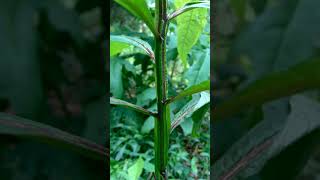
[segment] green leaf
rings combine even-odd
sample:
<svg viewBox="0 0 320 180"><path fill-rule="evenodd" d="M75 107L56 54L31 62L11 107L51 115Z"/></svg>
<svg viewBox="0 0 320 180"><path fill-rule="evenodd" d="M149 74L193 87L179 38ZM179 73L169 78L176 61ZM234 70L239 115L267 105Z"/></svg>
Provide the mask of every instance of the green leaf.
<svg viewBox="0 0 320 180"><path fill-rule="evenodd" d="M210 1L194 1L196 2L191 2L184 5L182 8L178 9L172 13L168 15L168 20L171 20L176 17L184 13L197 8L210 8Z"/></svg>
<svg viewBox="0 0 320 180"><path fill-rule="evenodd" d="M192 86L181 92L176 96L169 99L167 103L170 103L180 99L194 94L197 93L208 90L210 90L210 80L206 80L208 81L204 81L199 84L195 85Z"/></svg>
<svg viewBox="0 0 320 180"><path fill-rule="evenodd" d="M153 173L155 170L154 164L151 163L147 161L145 161L144 164L144 169L148 172Z"/></svg>
<svg viewBox="0 0 320 180"><path fill-rule="evenodd" d="M191 118L186 118L180 125L181 129L182 127L183 133L185 136L186 136L192 133L193 122Z"/></svg>
<svg viewBox="0 0 320 180"><path fill-rule="evenodd" d="M201 92L200 95L194 95L191 101L190 101L183 107L181 109L176 115L175 113L174 119L171 123L171 132L179 125L183 122L183 120L191 115L192 115L192 113L206 104L210 101L210 94L205 92Z"/></svg>
<svg viewBox="0 0 320 180"><path fill-rule="evenodd" d="M124 89L123 88L122 74L122 70L123 64L119 59L111 58L110 61L110 91L113 95L113 96L117 98L121 98L123 94Z"/></svg>
<svg viewBox="0 0 320 180"><path fill-rule="evenodd" d="M145 122L144 120L144 123L141 129L141 133L146 134L150 132L154 127L154 121L155 121L154 117L150 116L150 118L149 116Z"/></svg>
<svg viewBox="0 0 320 180"><path fill-rule="evenodd" d="M140 176L142 173L144 166L144 160L140 157L135 163L135 164L131 166L128 170L128 180L138 180Z"/></svg>
<svg viewBox="0 0 320 180"><path fill-rule="evenodd" d="M125 101L111 97L110 98L110 104L119 106L128 108L147 115L154 116L157 114L141 107Z"/></svg>
<svg viewBox="0 0 320 180"><path fill-rule="evenodd" d="M320 58L316 57L305 61L291 68L286 71L275 72L263 77L256 81L252 83L228 100L218 105L213 112L215 115L214 121L221 120L236 114L247 108L257 106L275 99L291 95L308 90L314 89L320 87ZM272 87L272 91L261 91L261 89L267 89L269 88Z"/></svg>
<svg viewBox="0 0 320 180"><path fill-rule="evenodd" d="M146 24L153 33L155 35L157 34L154 22L154 19L151 14L148 8L148 6L145 0L114 0L122 6L135 16L137 17L146 23Z"/></svg>
<svg viewBox="0 0 320 180"><path fill-rule="evenodd" d="M104 147L82 138L68 133L41 123L40 123L19 117L2 113L0 113L0 134L4 135L8 135L15 136L21 138L25 138L34 140L39 142L44 143L55 146L58 146L67 150L71 150L79 153L84 156L92 158L99 160L104 160L108 155L108 151Z"/></svg>
<svg viewBox="0 0 320 180"><path fill-rule="evenodd" d="M294 143L313 132L320 130L320 122L318 118L320 115L320 103L301 95L297 95L292 97L290 101L291 111L286 120L282 121L271 119L266 119L251 130L239 141L230 148L228 152L213 165L212 170L217 173L213 174L214 179L227 178L247 178L259 172L270 159L282 152Z"/></svg>
<svg viewBox="0 0 320 180"><path fill-rule="evenodd" d="M187 67L187 56L194 45L195 45L199 38L207 22L207 16L208 10L206 9L196 9L191 11L190 11L180 15L177 19L177 24L178 48L178 52L181 59L185 67L186 65ZM175 5L176 9L177 9L184 6L185 4L190 2L194 2L195 1L185 0L176 0Z"/></svg>
<svg viewBox="0 0 320 180"><path fill-rule="evenodd" d="M151 57L151 59L154 59L154 53L150 45L146 42L140 39L133 37L126 36L122 35L111 35L110 38L110 43L111 41L110 48L110 52L114 53L118 53L120 52L119 49L116 49L120 47L120 49L126 48L126 45L132 45L141 49L143 52ZM117 50L115 52L114 48L115 49Z"/></svg>
<svg viewBox="0 0 320 180"><path fill-rule="evenodd" d="M200 134L199 130L201 126L202 120L204 119L205 115L208 111L210 108L210 103L207 103L207 104L203 106L193 113L192 118L193 121L192 134L193 137L197 137L201 136L198 134Z"/></svg>
<svg viewBox="0 0 320 180"><path fill-rule="evenodd" d="M192 174L197 177L198 175L197 161L198 161L197 157L193 157L191 161L191 166Z"/></svg>
<svg viewBox="0 0 320 180"><path fill-rule="evenodd" d="M137 95L137 105L140 106L146 106L150 104L150 102L156 99L156 92L155 88L149 88L145 90L141 93L142 94Z"/></svg>
<svg viewBox="0 0 320 180"><path fill-rule="evenodd" d="M189 68L185 75L184 75L188 81L188 85L189 87L193 85L198 84L209 79L210 79L210 53L209 49L207 49L201 54L200 58L195 61L193 65Z"/></svg>
<svg viewBox="0 0 320 180"><path fill-rule="evenodd" d="M110 57L114 56L120 53L125 49L129 47L130 47L130 45L125 43L113 41L110 41Z"/></svg>

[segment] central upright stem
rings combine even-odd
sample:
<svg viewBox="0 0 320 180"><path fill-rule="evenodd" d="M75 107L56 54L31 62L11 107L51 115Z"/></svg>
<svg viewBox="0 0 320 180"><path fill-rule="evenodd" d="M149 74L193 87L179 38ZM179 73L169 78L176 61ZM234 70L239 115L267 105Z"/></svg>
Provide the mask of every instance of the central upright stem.
<svg viewBox="0 0 320 180"><path fill-rule="evenodd" d="M155 36L155 70L156 82L157 100L158 116L156 121L155 119L155 127L154 131L155 135L155 176L157 180L167 179L166 166L167 166L168 158L169 137L170 131L170 110L169 105L166 104L167 92L167 79L166 56L166 45L167 23L167 0L156 0L156 9L155 19L157 27L157 33Z"/></svg>

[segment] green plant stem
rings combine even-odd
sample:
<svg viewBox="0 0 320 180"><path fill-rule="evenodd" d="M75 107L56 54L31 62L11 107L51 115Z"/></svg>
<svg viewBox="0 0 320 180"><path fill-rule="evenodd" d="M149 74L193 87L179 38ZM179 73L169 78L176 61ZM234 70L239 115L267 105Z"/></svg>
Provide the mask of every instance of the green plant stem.
<svg viewBox="0 0 320 180"><path fill-rule="evenodd" d="M155 127L154 131L155 139L155 176L157 180L167 179L166 170L168 159L169 133L170 135L170 112L169 105L165 104L166 99L167 95L167 81L166 74L167 70L166 65L166 37L167 21L166 17L167 1L165 0L156 0L156 21L158 34L155 38L155 73L157 97L158 116L158 120L155 120Z"/></svg>

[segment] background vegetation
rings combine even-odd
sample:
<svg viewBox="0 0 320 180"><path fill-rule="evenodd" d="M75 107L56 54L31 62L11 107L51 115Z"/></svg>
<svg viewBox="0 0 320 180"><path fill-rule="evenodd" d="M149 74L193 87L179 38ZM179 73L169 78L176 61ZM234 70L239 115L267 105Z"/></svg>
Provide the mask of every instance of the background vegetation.
<svg viewBox="0 0 320 180"><path fill-rule="evenodd" d="M106 43L106 25L103 25L103 11L106 12L107 7L103 8L99 1L74 0L43 0L39 1L29 0L0 1L0 111L13 114L39 122L47 124L91 140L106 147L106 111L107 101L106 96L108 79L105 59ZM7 180L44 180L48 179L60 180L75 179L79 180L90 179L106 179L106 162L85 158L74 153L28 140L0 135L0 179ZM1 134L6 130L0 125ZM1 113L1 124L3 119L3 115Z"/></svg>
<svg viewBox="0 0 320 180"><path fill-rule="evenodd" d="M111 179L132 179L132 175L142 169L142 174L140 179L147 179L154 170L154 154L153 133L154 121L152 117L144 116L123 108L117 107L112 107L110 117L110 165ZM169 96L174 96L180 91L190 86L209 79L210 61L210 25L209 17L196 15L200 13L193 12L192 20L187 21L191 27L177 28L177 21L170 24L168 36L167 58L169 89ZM155 110L156 106L156 94L153 64L149 57L137 52L132 48L126 48L124 52L118 54L110 59L110 75L111 80L110 89L113 96L144 107L150 110ZM184 121L170 136L169 162L168 173L169 179L209 179L209 141L210 137L209 132L209 114L206 114L205 119L201 125L199 132L193 131L193 120L191 116ZM125 35L133 37L138 37L154 45L152 41L152 35L146 26L113 1L111 4L111 24L110 31L112 35ZM208 103L209 95L206 91L194 98L186 98L171 104L172 114L176 114L181 109L195 102L199 104L204 103ZM185 36L186 46L190 42L190 38L195 34L199 34L200 38L194 42L195 44L189 54L185 53L188 49L182 49L177 48L177 43L185 40L177 38L177 32L183 33L181 29L189 31L190 34ZM169 1L169 8L173 10L179 1ZM152 12L154 5L154 1L147 1ZM198 24L202 23L203 28ZM116 50L111 49L111 53Z"/></svg>
<svg viewBox="0 0 320 180"><path fill-rule="evenodd" d="M264 179L268 180L275 179L319 179L320 155L319 143L320 107L319 81L320 73L319 47L320 29L320 5L318 0L282 0L278 1L270 0L217 0L215 4L213 23L213 39L214 45L212 73L213 100L215 107L211 112L213 118L211 142L213 155L212 164L213 179L252 179L257 180Z"/></svg>

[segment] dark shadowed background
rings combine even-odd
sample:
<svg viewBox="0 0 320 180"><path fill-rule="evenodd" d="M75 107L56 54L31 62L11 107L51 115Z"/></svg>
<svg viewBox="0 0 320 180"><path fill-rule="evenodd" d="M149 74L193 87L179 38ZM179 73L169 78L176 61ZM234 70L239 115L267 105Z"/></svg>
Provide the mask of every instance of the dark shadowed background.
<svg viewBox="0 0 320 180"><path fill-rule="evenodd" d="M211 71L213 108L211 112L212 117L211 150L211 171L212 179L248 179L252 180L299 179L315 180L320 178L320 96L319 92L320 84L320 60L319 56L320 24L320 0L216 0L214 4L213 37L213 65Z"/></svg>
<svg viewBox="0 0 320 180"><path fill-rule="evenodd" d="M105 55L106 51L106 27L107 23L102 21L107 17L107 7L103 7L100 1L72 0L7 0L0 2L0 110L53 126L76 135L89 139L104 146L106 145L106 108L107 102L106 97L108 81ZM9 180L43 180L47 179L58 180L76 179L78 180L105 179L106 173L106 166L105 162L88 159L68 151L27 140L4 136L0 136L0 179Z"/></svg>

